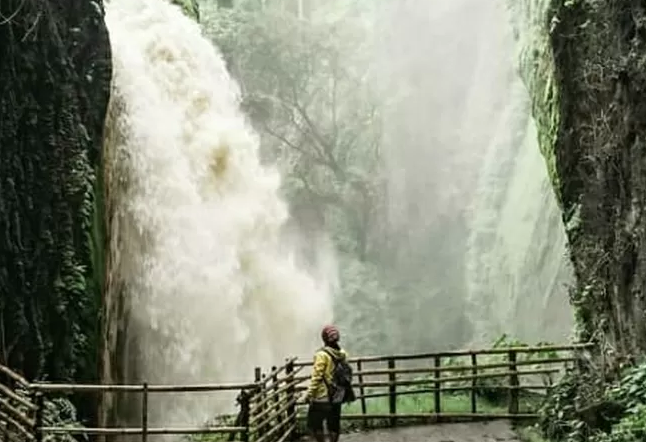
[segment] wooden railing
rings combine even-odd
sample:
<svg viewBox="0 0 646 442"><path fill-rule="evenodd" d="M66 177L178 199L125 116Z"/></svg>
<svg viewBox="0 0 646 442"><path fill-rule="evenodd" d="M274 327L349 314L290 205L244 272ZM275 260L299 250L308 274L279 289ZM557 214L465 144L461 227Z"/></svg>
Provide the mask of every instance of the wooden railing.
<svg viewBox="0 0 646 442"><path fill-rule="evenodd" d="M35 398L31 394L28 382L22 377L0 364L0 435L3 441L29 441L35 439L36 429L42 417L38 411Z"/></svg>
<svg viewBox="0 0 646 442"><path fill-rule="evenodd" d="M342 418L348 421L355 421L362 426L395 426L405 421L422 421L426 423L442 421L488 419L532 419L537 417L537 410L544 396L568 366L572 366L578 359L577 353L592 348L591 343L559 346L517 347L452 351L423 354L412 354L349 358L355 372L357 401L345 408ZM305 389L306 376L299 376L298 392ZM312 366L312 362L295 362L296 367ZM417 404L411 405L412 399L416 400ZM373 411L372 407L383 408Z"/></svg>
<svg viewBox="0 0 646 442"><path fill-rule="evenodd" d="M302 431L303 405L298 399L307 385L309 373L302 373L313 363L292 358L279 367L272 367L264 373L260 367L256 368L254 381L250 383L170 386L166 385L84 385L29 383L5 367L0 366L3 381L0 385L0 429L5 440L32 440L40 442L46 434L137 435L145 442L150 435L223 434L229 441L280 442L292 440ZM526 419L535 417L540 398L535 394L548 391L567 366L577 361L577 353L590 348L590 343L576 345L502 348L442 352L434 353L362 357L349 359L355 370L357 401L345 407L343 420L365 427L380 425L393 426L408 422L429 422L472 419ZM72 392L130 392L141 394L141 426L129 428L91 428L47 425L44 416L46 396ZM239 412L232 425L177 428L160 428L148 426L150 393L238 391ZM405 401L411 402L412 397L418 405L405 407Z"/></svg>
<svg viewBox="0 0 646 442"><path fill-rule="evenodd" d="M52 434L120 435L141 435L141 442L146 442L149 435L179 435L202 434L241 434L241 440L248 440L248 421L238 421L237 425L229 426L175 427L149 427L148 422L150 393L189 393L194 392L237 391L241 392L238 398L241 410L246 410L248 414L250 392L257 387L252 383L209 384L189 385L150 385L146 383L139 385L87 385L34 383L29 386L40 398L53 394L88 392L104 394L118 392L128 392L141 394L141 427L98 428L38 425L37 430L37 442L41 442L43 435ZM43 409L42 401L37 408Z"/></svg>
<svg viewBox="0 0 646 442"><path fill-rule="evenodd" d="M263 374L259 366L255 371L255 379L257 388L254 392L250 408L251 415L249 423L252 440L256 442L284 442L297 432L297 412L296 408L297 398L297 387L303 381L296 376L304 367L295 368L296 357L286 361L282 367L272 367L268 374Z"/></svg>

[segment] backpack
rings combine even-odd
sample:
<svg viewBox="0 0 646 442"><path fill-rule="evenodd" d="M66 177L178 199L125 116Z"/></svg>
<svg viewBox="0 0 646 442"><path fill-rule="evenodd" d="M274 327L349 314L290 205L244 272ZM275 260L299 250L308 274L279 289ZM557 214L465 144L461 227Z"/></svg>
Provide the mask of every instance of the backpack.
<svg viewBox="0 0 646 442"><path fill-rule="evenodd" d="M332 378L331 383L328 383L324 376L323 379L328 390L329 401L332 403L345 403L354 401L356 398L352 385L353 372L351 367L345 359L338 359L329 351L323 348L323 351L329 355L333 362L334 366L332 372Z"/></svg>

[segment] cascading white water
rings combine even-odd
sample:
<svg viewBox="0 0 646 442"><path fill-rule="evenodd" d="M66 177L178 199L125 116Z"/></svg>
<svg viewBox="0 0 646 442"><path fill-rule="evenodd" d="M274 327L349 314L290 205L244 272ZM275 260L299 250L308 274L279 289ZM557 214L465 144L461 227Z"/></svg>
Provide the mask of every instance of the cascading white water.
<svg viewBox="0 0 646 442"><path fill-rule="evenodd" d="M524 340L545 340L564 341L570 333L573 319L567 296L568 284L573 283L573 273L567 253L565 231L554 193L548 178L547 167L539 149L535 123L531 115L529 94L518 73L514 72L509 88L511 92L504 111L500 113L497 135L485 144L485 157L480 170L476 196L471 207L470 237L467 258L467 282L476 324L474 339L480 343L490 342L506 332ZM518 65L519 56L509 49L522 49L526 43L512 40L513 21L518 19L514 11L504 7L504 1L496 0L498 20L505 22L504 32L500 47L508 48L506 61L509 72Z"/></svg>
<svg viewBox="0 0 646 442"><path fill-rule="evenodd" d="M475 324L475 340L482 345L488 343L504 333L526 340L543 340L564 341L570 333L573 318L568 304L567 285L573 281L573 273L567 254L565 233L558 207L537 142L536 126L529 114L529 102L526 90L517 78L515 85L516 92L503 122L507 127L507 136L515 141L497 139L489 144L481 172L477 195L472 206L467 270L470 296Z"/></svg>
<svg viewBox="0 0 646 442"><path fill-rule="evenodd" d="M549 182L545 162L540 153L534 121L530 115L529 94L515 69L517 62L511 16L504 0L402 0L390 2L382 14L384 25L379 27L378 59L382 65L377 83L385 83L386 94L398 90L397 104L388 112L384 131L388 139L384 149L390 176L391 227L399 240L395 263L416 280L432 274L428 287L438 287L438 294L429 289L420 294L433 300L428 309L444 312L437 317L447 316L435 334L449 330L456 336L461 330L455 326L463 297L468 299L468 316L473 325L472 341L486 345L505 332L526 341L566 339L572 323L566 285L573 277L566 251L566 239L559 208ZM417 318L404 318L402 327L405 331ZM425 328L426 315L419 320ZM531 18L541 21L545 14Z"/></svg>
<svg viewBox="0 0 646 442"><path fill-rule="evenodd" d="M119 135L119 142L106 146L106 167L110 187L107 191L113 215L110 232L111 277L118 280L128 301L132 323L137 333L141 377L152 383L190 383L252 380L254 366L280 363L287 356L308 354L316 346L320 324L331 319L331 302L326 281L317 281L299 268L290 250L280 244L280 231L288 217L287 207L278 196L280 178L276 171L259 163L258 139L239 110L239 89L231 78L217 49L202 35L199 26L166 0L112 0L106 6L106 18L112 46L114 71L111 124ZM178 402L176 397L154 396L159 409L151 417L151 424L197 424L233 405L231 399L206 403Z"/></svg>

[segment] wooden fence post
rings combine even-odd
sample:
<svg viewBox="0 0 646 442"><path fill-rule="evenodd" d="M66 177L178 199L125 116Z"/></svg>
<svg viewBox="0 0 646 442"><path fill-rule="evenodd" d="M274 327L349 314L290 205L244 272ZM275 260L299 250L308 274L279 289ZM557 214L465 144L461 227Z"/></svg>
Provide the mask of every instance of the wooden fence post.
<svg viewBox="0 0 646 442"><path fill-rule="evenodd" d="M264 380L266 375L262 373L262 369L259 367L255 367L255 378L256 382L261 383L256 393L256 399L258 403L262 403L262 405L257 405L256 413L260 414L267 408L269 404L264 403L266 396L266 389L264 384ZM266 424L265 424L256 428L258 435L261 436L265 434L266 430ZM265 419L261 419L261 421Z"/></svg>
<svg viewBox="0 0 646 442"><path fill-rule="evenodd" d="M44 396L42 392L38 391L36 394L36 416L35 420L36 430L36 442L43 442L44 437L44 433L42 428L44 427L44 423L45 403Z"/></svg>
<svg viewBox="0 0 646 442"><path fill-rule="evenodd" d="M509 402L508 407L509 414L517 414L519 410L519 381L517 372L516 357L516 353L514 350L510 350L508 354L509 368L510 375L509 382Z"/></svg>
<svg viewBox="0 0 646 442"><path fill-rule="evenodd" d="M477 376L478 372L477 365L477 357L476 353L472 353L471 356L472 373L473 379L472 378L471 401L471 410L473 414L477 414L477 385L478 387Z"/></svg>
<svg viewBox="0 0 646 442"><path fill-rule="evenodd" d="M440 356L434 356L434 369L435 367L434 376L435 381L434 384L434 405L435 413L439 415L441 413L441 384L440 380L441 374L440 370L441 364L441 360ZM437 417L438 423L440 419L439 416Z"/></svg>
<svg viewBox="0 0 646 442"><path fill-rule="evenodd" d="M295 428L295 425L297 421L296 411L296 407L295 403L297 399L296 389L294 385L292 385L295 381L293 377L294 369L294 360L288 360L285 371L288 381L289 386L286 391L288 401L291 405L288 406L287 411L288 426L291 428ZM296 433L295 429L290 436L290 440L295 440L297 431Z"/></svg>
<svg viewBox="0 0 646 442"><path fill-rule="evenodd" d="M143 385L142 400L142 410L141 408L142 416L142 436L141 438L142 442L147 442L148 434L148 383L144 381Z"/></svg>
<svg viewBox="0 0 646 442"><path fill-rule="evenodd" d="M249 442L250 436L250 430L249 426L250 418L250 404L251 394L243 389L240 394L240 426L245 428L242 432L241 437L242 442Z"/></svg>
<svg viewBox="0 0 646 442"><path fill-rule="evenodd" d="M363 385L363 381L364 379L362 373L362 364L361 360L357 360L357 366L359 386L360 398L361 408L361 412L364 417L363 419L363 425L366 429L368 421L365 417L367 413L366 401L365 394L365 389Z"/></svg>
<svg viewBox="0 0 646 442"><path fill-rule="evenodd" d="M280 402L280 398L278 376L275 372L276 372L277 367L272 365L271 369L271 373L274 373L272 377L271 376L271 381L274 385L272 391L268 393L274 395L273 402L273 406L275 410L279 410L281 406ZM275 425L277 426L281 425L282 420L281 418L281 414L277 413L276 412L275 417Z"/></svg>
<svg viewBox="0 0 646 442"><path fill-rule="evenodd" d="M261 381L264 383L260 392L260 398L264 403L262 410L263 411L270 409L271 405L268 399L269 391L266 385L265 379L267 378L267 374L262 372L261 377ZM262 426L260 430L260 434L264 434L271 429L271 424L269 419L266 424ZM271 416L270 412L267 416Z"/></svg>
<svg viewBox="0 0 646 442"><path fill-rule="evenodd" d="M395 367L395 358L388 358L388 369L390 370L388 375L389 381L389 411L391 416L390 419L390 426L394 428L397 424L397 417L396 419L397 409L396 405L397 403L396 380Z"/></svg>

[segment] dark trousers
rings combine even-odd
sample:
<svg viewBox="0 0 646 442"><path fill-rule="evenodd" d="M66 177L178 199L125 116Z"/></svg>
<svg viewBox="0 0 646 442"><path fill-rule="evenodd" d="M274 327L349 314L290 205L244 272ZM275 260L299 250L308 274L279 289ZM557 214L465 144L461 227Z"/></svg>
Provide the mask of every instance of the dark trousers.
<svg viewBox="0 0 646 442"><path fill-rule="evenodd" d="M323 433L323 422L327 422L327 428L330 433L340 433L341 403L335 404L327 402L312 402L309 406L307 416L307 426L310 431L314 433Z"/></svg>

